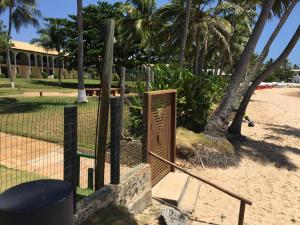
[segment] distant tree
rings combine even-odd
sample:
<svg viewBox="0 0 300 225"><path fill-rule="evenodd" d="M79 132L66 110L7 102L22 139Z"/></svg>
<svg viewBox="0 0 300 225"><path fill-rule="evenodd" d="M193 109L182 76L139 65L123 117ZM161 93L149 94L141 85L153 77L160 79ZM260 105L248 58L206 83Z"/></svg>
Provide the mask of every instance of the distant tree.
<svg viewBox="0 0 300 225"><path fill-rule="evenodd" d="M8 41L7 34L7 30L6 32L5 26L4 26L2 21L0 21L0 53L5 53L6 51L10 46L11 45ZM3 60L1 55L0 61L1 60Z"/></svg>
<svg viewBox="0 0 300 225"><path fill-rule="evenodd" d="M105 19L112 18L118 20L122 17L122 13L120 8L119 8L122 3L118 3L110 4L106 2L99 2L94 5L89 5L82 8L83 25L83 35L84 47L83 51L84 57L84 70L87 71L95 70L97 75L101 75L101 65L103 62L104 46L105 36L103 26ZM68 59L70 68L77 68L78 54L77 31L73 28L77 26L77 16L73 15L70 15L69 18L63 20L64 27L67 37L66 43L64 48L68 55ZM122 56L122 52L123 48L116 48L116 51L114 51L114 56L119 60Z"/></svg>
<svg viewBox="0 0 300 225"><path fill-rule="evenodd" d="M58 52L59 68L59 85L61 85L61 72L63 61L64 54L63 50L66 43L67 36L65 30L63 21L60 19L50 18L46 18L45 21L46 21L45 26L44 28L38 30L39 37L31 40L31 43L35 43L45 48L46 49L54 49Z"/></svg>
<svg viewBox="0 0 300 225"><path fill-rule="evenodd" d="M41 17L41 13L37 8L37 0L2 0L0 3L0 14L5 13L3 12L8 11L9 18L8 19L9 23L8 28L7 39L8 43L11 37L12 28L14 27L18 33L20 31L21 27L28 27L26 26L31 25L38 28L39 24L38 18ZM8 68L8 75L10 78L12 87L14 87L14 78L12 75L10 56L10 52L8 48L6 51L6 57Z"/></svg>
<svg viewBox="0 0 300 225"><path fill-rule="evenodd" d="M156 0L150 0L146 1L142 0L128 0L125 4L121 6L125 15L125 17L120 21L119 26L120 35L118 37L118 41L125 46L130 45L134 45L138 43L140 49L146 51L147 61L150 65L151 57L151 51L153 47L152 45L153 41L154 33L156 29L155 24L156 20L155 16L156 8Z"/></svg>

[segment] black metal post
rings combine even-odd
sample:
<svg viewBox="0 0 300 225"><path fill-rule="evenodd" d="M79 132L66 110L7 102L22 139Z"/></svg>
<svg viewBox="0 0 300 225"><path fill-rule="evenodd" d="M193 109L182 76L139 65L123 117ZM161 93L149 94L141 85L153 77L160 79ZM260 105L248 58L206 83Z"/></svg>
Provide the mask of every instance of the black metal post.
<svg viewBox="0 0 300 225"><path fill-rule="evenodd" d="M88 188L92 190L94 190L94 169L92 168L88 168Z"/></svg>
<svg viewBox="0 0 300 225"><path fill-rule="evenodd" d="M120 111L121 101L120 97L112 97L111 100L111 153L110 157L111 165L111 184L119 184L120 182L120 150L121 130L121 125L120 121L121 121Z"/></svg>
<svg viewBox="0 0 300 225"><path fill-rule="evenodd" d="M64 180L68 182L72 185L73 190L74 212L76 209L76 189L77 185L79 182L79 166L77 154L77 108L76 106L73 106L69 107L65 107L64 110Z"/></svg>

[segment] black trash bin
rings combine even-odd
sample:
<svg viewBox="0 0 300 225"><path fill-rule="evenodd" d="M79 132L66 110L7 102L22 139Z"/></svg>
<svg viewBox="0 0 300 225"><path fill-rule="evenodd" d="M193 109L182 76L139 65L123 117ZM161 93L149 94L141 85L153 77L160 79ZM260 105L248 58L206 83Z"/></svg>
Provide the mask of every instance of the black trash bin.
<svg viewBox="0 0 300 225"><path fill-rule="evenodd" d="M40 180L22 184L14 187L6 191L0 195L0 225L74 225L73 216L73 197L72 186L67 182L56 180Z"/></svg>

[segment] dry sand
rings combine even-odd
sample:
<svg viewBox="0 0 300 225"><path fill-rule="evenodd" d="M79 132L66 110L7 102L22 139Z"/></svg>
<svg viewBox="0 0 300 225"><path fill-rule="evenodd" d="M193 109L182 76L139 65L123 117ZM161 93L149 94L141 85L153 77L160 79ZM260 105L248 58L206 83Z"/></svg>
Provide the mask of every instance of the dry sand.
<svg viewBox="0 0 300 225"><path fill-rule="evenodd" d="M232 168L224 170L220 169L206 169L194 168L193 172L212 181L249 199L253 202L253 206L246 206L245 225L279 225L300 224L300 95L299 97L300 89L278 88L273 89L257 91L253 97L248 109L247 113L256 123L255 128L248 128L246 123L244 123L243 130L243 134L248 136L248 141L242 143L240 147L241 162L239 168ZM196 210L196 220L192 225L209 224L234 225L238 223L239 201L236 200L208 186L203 184L201 188Z"/></svg>

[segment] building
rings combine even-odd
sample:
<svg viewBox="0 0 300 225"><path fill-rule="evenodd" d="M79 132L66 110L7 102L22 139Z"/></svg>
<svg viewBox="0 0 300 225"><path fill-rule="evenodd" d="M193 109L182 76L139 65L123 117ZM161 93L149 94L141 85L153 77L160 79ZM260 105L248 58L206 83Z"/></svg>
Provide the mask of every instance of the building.
<svg viewBox="0 0 300 225"><path fill-rule="evenodd" d="M18 41L12 41L13 45L10 50L11 65L12 71L12 76L18 76L24 78L34 77L35 78L42 77L42 73L46 73L52 75L58 73L59 67L58 52L54 50L47 50L42 47L36 45ZM3 59L0 64L0 74L3 74L7 76L7 64L5 58L5 53ZM64 66L62 63L62 70L64 70Z"/></svg>
<svg viewBox="0 0 300 225"><path fill-rule="evenodd" d="M300 69L292 69L291 71L295 74L292 79L292 83L300 83Z"/></svg>

